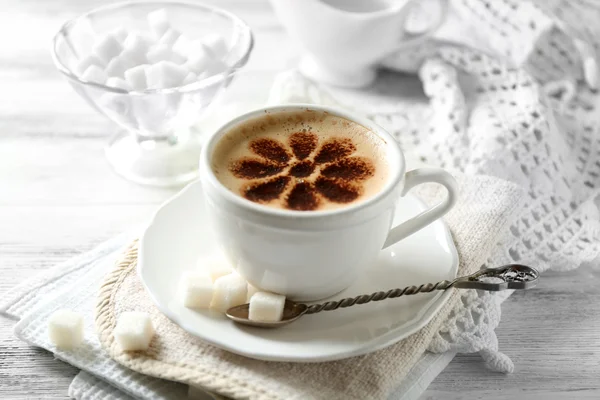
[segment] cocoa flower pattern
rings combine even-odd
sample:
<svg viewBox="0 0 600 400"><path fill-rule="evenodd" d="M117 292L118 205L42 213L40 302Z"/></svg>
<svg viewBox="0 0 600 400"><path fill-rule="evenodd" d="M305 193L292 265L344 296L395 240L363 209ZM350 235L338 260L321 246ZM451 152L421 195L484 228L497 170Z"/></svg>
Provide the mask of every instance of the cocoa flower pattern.
<svg viewBox="0 0 600 400"><path fill-rule="evenodd" d="M356 147L350 138L330 138L320 144L317 135L311 132L301 131L289 135L287 145L277 140L269 138L259 138L249 142L249 150L257 156L244 157L231 163L228 168L234 176L249 181L240 188L240 194L251 201L259 203L267 203L277 200L281 201L282 206L288 209L304 211L316 210L327 201L337 203L350 203L359 197L364 190L361 183L374 175L375 169L373 162L367 158L353 155L356 151Z"/></svg>

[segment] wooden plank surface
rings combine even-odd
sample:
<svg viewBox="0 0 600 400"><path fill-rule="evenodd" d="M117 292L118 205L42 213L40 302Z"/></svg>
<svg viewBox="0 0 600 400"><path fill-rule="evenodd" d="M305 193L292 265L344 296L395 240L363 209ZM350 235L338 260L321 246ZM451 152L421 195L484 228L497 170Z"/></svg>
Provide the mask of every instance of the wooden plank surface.
<svg viewBox="0 0 600 400"><path fill-rule="evenodd" d="M55 70L49 55L49 42L54 32L63 21L104 2L100 0L68 1L4 0L0 20L0 35L7 39L0 41L0 198L0 293L45 268L91 249L100 242L146 221L158 204L173 194L173 190L145 188L128 183L113 174L103 158L103 146L112 131L111 125L82 102ZM545 274L538 289L513 295L503 307L502 323L497 331L501 348L516 363L516 372L510 375L496 374L485 369L478 355L459 355L433 383L424 395L425 399L600 399L600 289L597 272L587 268L575 272ZM24 345L12 336L13 321L0 318L0 399L66 398L67 388L77 369L53 358L51 353ZM247 20L256 33L256 49L249 66L254 69L283 69L297 52L278 24L266 2L262 0L213 0Z"/></svg>

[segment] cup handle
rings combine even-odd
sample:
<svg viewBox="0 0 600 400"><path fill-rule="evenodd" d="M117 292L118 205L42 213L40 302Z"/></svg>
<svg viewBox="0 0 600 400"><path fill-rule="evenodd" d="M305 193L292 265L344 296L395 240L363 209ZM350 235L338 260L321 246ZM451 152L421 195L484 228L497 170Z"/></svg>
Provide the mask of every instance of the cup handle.
<svg viewBox="0 0 600 400"><path fill-rule="evenodd" d="M421 184L429 182L438 183L444 186L448 192L445 199L439 203L414 217L391 229L384 244L383 249L397 242L418 231L444 215L455 205L458 195L458 186L456 181L452 175L446 171L440 168L419 168L406 173L404 187L400 196L405 196L412 188Z"/></svg>
<svg viewBox="0 0 600 400"><path fill-rule="evenodd" d="M407 19L410 15L410 10L404 13L401 23L404 28L405 35L399 46L395 48L393 52L396 52L406 47L414 46L429 37L438 30L445 21L448 13L449 4L449 0L436 0L440 8L439 13L436 20L429 26L427 30L415 34L411 33L406 30ZM405 6L409 7L413 7L417 6L421 0L412 0Z"/></svg>

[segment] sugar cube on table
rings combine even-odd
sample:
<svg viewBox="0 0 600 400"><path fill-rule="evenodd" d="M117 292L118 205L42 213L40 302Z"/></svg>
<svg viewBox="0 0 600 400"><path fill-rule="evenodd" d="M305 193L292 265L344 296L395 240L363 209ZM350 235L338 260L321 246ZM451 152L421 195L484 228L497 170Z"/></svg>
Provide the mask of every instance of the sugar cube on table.
<svg viewBox="0 0 600 400"><path fill-rule="evenodd" d="M223 276L215 280L213 288L213 298L211 304L211 308L224 313L230 308L236 306L246 303L247 291L247 282L240 276L235 273L231 273L231 274Z"/></svg>
<svg viewBox="0 0 600 400"><path fill-rule="evenodd" d="M150 89L155 89L170 88L180 86L185 78L188 72L186 69L170 61L161 61L150 66L146 71L147 87Z"/></svg>
<svg viewBox="0 0 600 400"><path fill-rule="evenodd" d="M81 77L83 80L100 84L104 84L108 78L106 72L101 68L95 65L90 65L84 72Z"/></svg>
<svg viewBox="0 0 600 400"><path fill-rule="evenodd" d="M169 46L163 44L159 44L150 48L146 55L147 59L150 63L157 63L163 61L169 61L173 62L177 64L182 64L185 62L185 58L178 54L173 52Z"/></svg>
<svg viewBox="0 0 600 400"><path fill-rule="evenodd" d="M142 312L133 311L131 312L125 312L121 313L113 332L115 340L123 351L130 351L147 350L155 332L150 316L146 313Z"/></svg>
<svg viewBox="0 0 600 400"><path fill-rule="evenodd" d="M82 314L74 311L63 309L55 311L49 318L48 323L48 330L50 341L59 348L66 349L71 349L77 347L82 343L84 336L83 318Z"/></svg>
<svg viewBox="0 0 600 400"><path fill-rule="evenodd" d="M175 30L176 29L169 28L161 37L158 41L159 44L162 44L168 46L171 50L174 44L181 35L179 31Z"/></svg>
<svg viewBox="0 0 600 400"><path fill-rule="evenodd" d="M124 75L126 82L130 85L133 90L139 91L147 89L146 70L150 66L146 64L142 64L131 68L125 71Z"/></svg>
<svg viewBox="0 0 600 400"><path fill-rule="evenodd" d="M247 298L246 302L249 302L252 296L256 293L260 291L260 289L256 287L249 283L248 282L247 293Z"/></svg>
<svg viewBox="0 0 600 400"><path fill-rule="evenodd" d="M131 90L131 86L123 79L119 77L109 77L106 82L106 85L110 87L121 89L128 91Z"/></svg>
<svg viewBox="0 0 600 400"><path fill-rule="evenodd" d="M217 34L211 34L202 38L202 42L206 48L208 48L213 58L221 60L224 59L228 52L228 47L223 37Z"/></svg>
<svg viewBox="0 0 600 400"><path fill-rule="evenodd" d="M94 55L88 55L78 61L76 68L76 71L77 75L81 75L85 72L87 68L93 65L95 65L98 67L102 68L106 65L105 64L104 62Z"/></svg>
<svg viewBox="0 0 600 400"><path fill-rule="evenodd" d="M164 9L159 9L151 12L147 15L147 19L150 29L154 35L156 39L160 38L169 29L170 25L167 11Z"/></svg>
<svg viewBox="0 0 600 400"><path fill-rule="evenodd" d="M189 271L184 273L181 279L181 288L183 292L183 301L185 306L191 308L209 308L213 297L213 282L210 276L205 271Z"/></svg>
<svg viewBox="0 0 600 400"><path fill-rule="evenodd" d="M114 36L109 34L99 39L101 40L96 41L92 49L92 53L101 60L105 63L107 63L113 58L120 54L123 49L122 44Z"/></svg>
<svg viewBox="0 0 600 400"><path fill-rule="evenodd" d="M249 302L249 311L248 318L253 321L274 322L280 321L282 319L285 302L285 296L267 292L256 292L251 298Z"/></svg>

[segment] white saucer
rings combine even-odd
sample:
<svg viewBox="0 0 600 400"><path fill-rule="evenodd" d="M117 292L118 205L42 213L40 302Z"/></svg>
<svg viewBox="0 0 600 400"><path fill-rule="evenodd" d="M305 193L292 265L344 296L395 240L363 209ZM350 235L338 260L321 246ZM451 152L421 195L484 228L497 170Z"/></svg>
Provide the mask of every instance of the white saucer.
<svg viewBox="0 0 600 400"><path fill-rule="evenodd" d="M422 328L436 313L447 300L450 292L443 292L415 295L307 316L285 327L272 330L239 326L214 311L196 311L183 307L177 288L182 271L193 268L199 255L214 253L218 246L209 228L205 212L203 190L199 182L194 182L160 208L140 239L138 271L142 281L158 308L174 322L190 333L220 348L255 359L278 361L311 362L336 360L369 353L395 343ZM374 265L351 287L332 298L342 298L400 287L455 278L458 266L458 255L446 225L441 221L437 221L399 243L382 251L378 263ZM397 206L395 224L424 210L425 206L416 197L409 195L400 200Z"/></svg>

